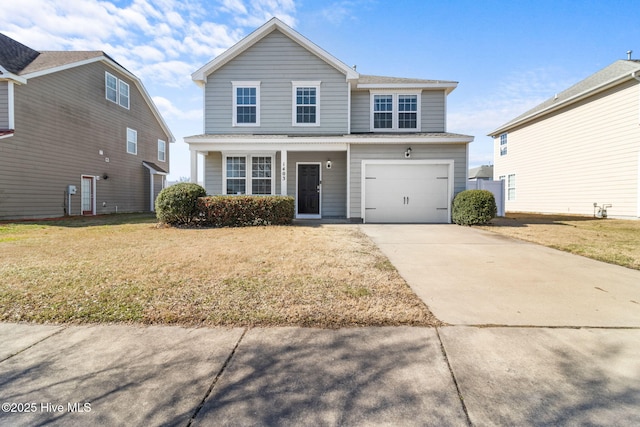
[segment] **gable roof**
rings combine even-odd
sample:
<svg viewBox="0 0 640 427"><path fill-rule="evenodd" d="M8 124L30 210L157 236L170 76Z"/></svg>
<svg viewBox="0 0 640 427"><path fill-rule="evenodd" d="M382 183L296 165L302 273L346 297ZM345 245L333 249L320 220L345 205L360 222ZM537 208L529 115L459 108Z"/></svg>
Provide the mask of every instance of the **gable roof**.
<svg viewBox="0 0 640 427"><path fill-rule="evenodd" d="M3 69L12 74L5 76L23 84L27 83L28 79L34 78L94 62L103 62L112 68L122 73L132 80L155 117L169 138L170 142L175 142L175 138L145 88L140 79L133 74L102 51L46 51L38 52L0 33L0 80L3 76Z"/></svg>
<svg viewBox="0 0 640 427"><path fill-rule="evenodd" d="M617 61L540 104L503 125L489 134L488 136L496 136L516 126L521 125L527 122L558 109L572 104L587 97L595 94L632 79L635 77L640 77L640 61L636 60L619 60Z"/></svg>
<svg viewBox="0 0 640 427"><path fill-rule="evenodd" d="M0 66L10 73L17 75L40 55L40 53L20 43L1 33L0 34Z"/></svg>
<svg viewBox="0 0 640 427"><path fill-rule="evenodd" d="M192 74L192 78L198 85L203 86L206 81L207 76L215 71L276 30L278 30L298 44L320 58L328 64L345 74L347 79L356 79L360 75L355 70L336 58L332 55L309 40L278 19L274 17L230 48L196 71Z"/></svg>

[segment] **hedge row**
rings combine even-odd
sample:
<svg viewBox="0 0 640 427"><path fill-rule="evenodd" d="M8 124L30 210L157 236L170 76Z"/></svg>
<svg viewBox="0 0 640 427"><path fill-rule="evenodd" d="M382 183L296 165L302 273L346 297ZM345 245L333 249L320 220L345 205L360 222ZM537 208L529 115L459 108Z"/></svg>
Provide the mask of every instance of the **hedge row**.
<svg viewBox="0 0 640 427"><path fill-rule="evenodd" d="M265 225L282 225L289 224L293 221L295 205L294 198L286 196L206 196L206 191L200 185L189 183L179 183L162 190L158 196L155 205L157 218L161 222L172 225L190 225L214 227L235 227Z"/></svg>
<svg viewBox="0 0 640 427"><path fill-rule="evenodd" d="M210 196L198 198L199 221L204 225L215 227L237 227L267 225L282 225L291 224L294 216L294 198L287 196Z"/></svg>

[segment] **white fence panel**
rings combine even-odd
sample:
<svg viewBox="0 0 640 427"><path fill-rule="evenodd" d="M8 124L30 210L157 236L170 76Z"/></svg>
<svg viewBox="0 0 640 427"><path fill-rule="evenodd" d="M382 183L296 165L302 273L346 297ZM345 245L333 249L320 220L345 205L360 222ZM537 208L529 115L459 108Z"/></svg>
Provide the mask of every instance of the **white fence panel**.
<svg viewBox="0 0 640 427"><path fill-rule="evenodd" d="M504 188L505 180L499 180L495 181L478 179L479 180L473 180L467 181L467 190L475 189L486 190L490 191L494 196L496 201L497 209L497 216L504 216L505 212L504 192Z"/></svg>

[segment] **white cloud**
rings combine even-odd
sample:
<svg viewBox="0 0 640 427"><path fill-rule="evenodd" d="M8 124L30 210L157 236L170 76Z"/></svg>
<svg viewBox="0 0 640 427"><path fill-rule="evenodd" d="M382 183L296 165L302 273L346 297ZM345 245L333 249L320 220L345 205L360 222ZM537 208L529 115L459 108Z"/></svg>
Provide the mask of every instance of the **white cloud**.
<svg viewBox="0 0 640 427"><path fill-rule="evenodd" d="M202 120L202 109L197 109L185 110L180 108L175 105L167 98L160 96L154 96L153 99L154 103L160 112L167 120L171 119L184 120L190 120L197 121L199 124Z"/></svg>

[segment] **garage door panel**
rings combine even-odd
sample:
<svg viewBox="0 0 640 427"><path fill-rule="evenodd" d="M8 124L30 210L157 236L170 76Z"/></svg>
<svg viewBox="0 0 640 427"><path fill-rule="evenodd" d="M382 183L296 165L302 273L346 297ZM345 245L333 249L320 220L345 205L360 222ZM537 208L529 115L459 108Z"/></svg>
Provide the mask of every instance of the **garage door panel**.
<svg viewBox="0 0 640 427"><path fill-rule="evenodd" d="M445 164L368 164L365 168L365 222L449 222L448 192L449 184L448 177L449 165Z"/></svg>

